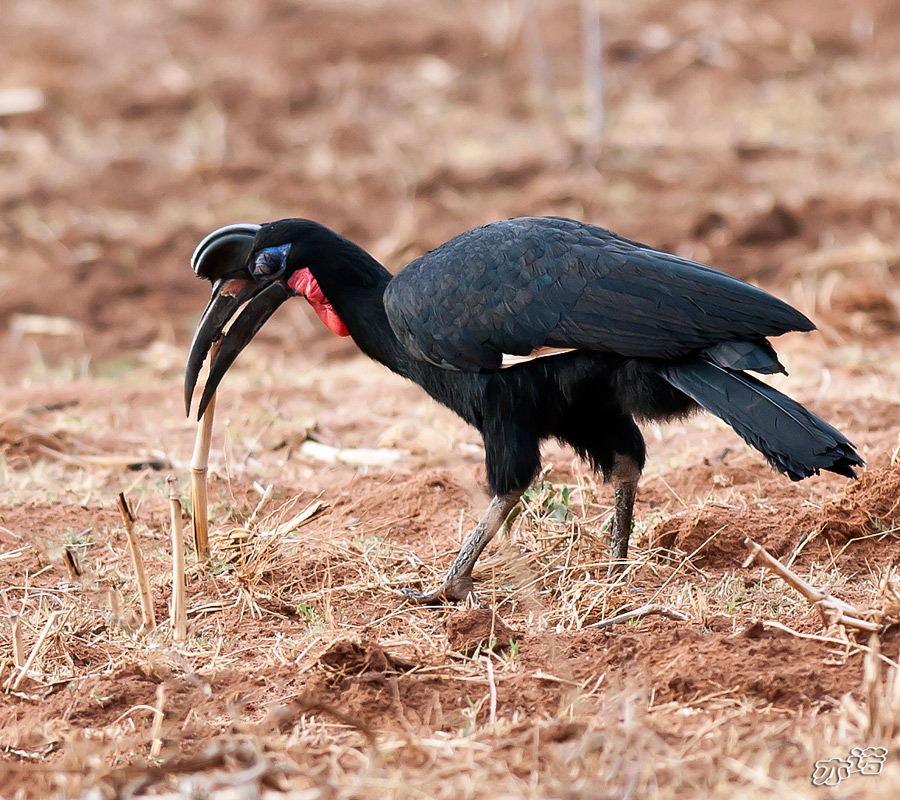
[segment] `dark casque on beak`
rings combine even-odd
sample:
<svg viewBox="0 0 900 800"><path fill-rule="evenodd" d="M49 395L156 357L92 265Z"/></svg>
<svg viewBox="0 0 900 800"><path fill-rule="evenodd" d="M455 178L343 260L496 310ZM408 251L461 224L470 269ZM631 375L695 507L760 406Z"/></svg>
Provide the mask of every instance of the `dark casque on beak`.
<svg viewBox="0 0 900 800"><path fill-rule="evenodd" d="M245 269L257 233L261 226L253 223L238 223L219 228L204 237L196 247L191 257L191 267L198 276L214 282L221 277L242 277L246 275Z"/></svg>
<svg viewBox="0 0 900 800"><path fill-rule="evenodd" d="M238 355L282 303L294 294L282 280L263 282L250 280L247 268L247 261L252 250L255 235L260 225L238 224L220 228L203 239L195 250L190 263L195 272L213 283L212 295L196 329L190 349L186 368L184 389L186 413L190 415L191 398L203 363L214 342L221 337L225 326L243 304L247 306L228 330L210 367L210 373L198 408L198 419L202 417L222 378Z"/></svg>

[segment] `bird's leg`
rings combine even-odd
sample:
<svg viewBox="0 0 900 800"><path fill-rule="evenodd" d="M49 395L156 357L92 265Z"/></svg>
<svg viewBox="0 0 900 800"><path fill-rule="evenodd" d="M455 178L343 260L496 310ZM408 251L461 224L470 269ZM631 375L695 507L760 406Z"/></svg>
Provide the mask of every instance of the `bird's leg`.
<svg viewBox="0 0 900 800"><path fill-rule="evenodd" d="M481 520L467 538L449 570L442 584L433 591L426 593L420 593L407 588L402 590L404 595L413 602L429 605L450 601L463 601L474 594L472 571L477 560L487 545L496 534L520 499L522 492L511 492L503 495L494 496Z"/></svg>
<svg viewBox="0 0 900 800"><path fill-rule="evenodd" d="M611 535L611 551L608 572L609 577L623 570L626 562L633 517L633 510L638 482L641 472L638 462L632 456L616 454L614 458L611 476L614 487L615 512Z"/></svg>

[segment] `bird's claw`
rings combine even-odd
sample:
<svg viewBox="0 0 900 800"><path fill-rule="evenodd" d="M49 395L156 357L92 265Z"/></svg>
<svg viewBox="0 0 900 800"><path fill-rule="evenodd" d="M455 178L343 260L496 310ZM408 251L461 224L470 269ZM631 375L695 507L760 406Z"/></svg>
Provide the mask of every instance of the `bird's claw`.
<svg viewBox="0 0 900 800"><path fill-rule="evenodd" d="M419 592L409 588L401 589L402 596L410 602L418 605L435 606L458 602L469 602L477 605L473 582L469 580L446 581L432 592Z"/></svg>
<svg viewBox="0 0 900 800"><path fill-rule="evenodd" d="M430 606L436 606L445 604L447 600L439 590L425 593L416 591L409 588L403 588L401 591L402 596L412 604Z"/></svg>

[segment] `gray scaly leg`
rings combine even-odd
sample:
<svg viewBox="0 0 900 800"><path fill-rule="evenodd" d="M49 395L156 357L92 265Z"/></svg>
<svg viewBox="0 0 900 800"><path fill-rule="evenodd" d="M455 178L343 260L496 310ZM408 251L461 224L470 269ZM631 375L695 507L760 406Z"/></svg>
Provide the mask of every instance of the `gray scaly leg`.
<svg viewBox="0 0 900 800"><path fill-rule="evenodd" d="M487 545L496 534L520 499L522 492L512 492L504 495L493 497L483 517L469 535L453 563L443 583L433 591L426 593L420 593L408 588L401 590L407 599L419 604L432 605L450 601L463 601L474 594L472 571L477 560Z"/></svg>
<svg viewBox="0 0 900 800"><path fill-rule="evenodd" d="M631 456L615 454L611 476L614 487L615 505L615 513L611 536L611 559L608 571L608 578L623 570L627 559L637 485L641 472L639 465Z"/></svg>

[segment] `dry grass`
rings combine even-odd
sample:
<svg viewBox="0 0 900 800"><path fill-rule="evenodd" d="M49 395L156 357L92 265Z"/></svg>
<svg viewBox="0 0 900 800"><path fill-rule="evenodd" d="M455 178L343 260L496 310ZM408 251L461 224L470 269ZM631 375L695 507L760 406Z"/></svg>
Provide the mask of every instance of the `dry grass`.
<svg viewBox="0 0 900 800"><path fill-rule="evenodd" d="M0 679L9 685L8 701L33 710L28 726L5 715L3 745L9 785L84 798L130 796L238 798L249 792L298 798L453 797L692 797L701 792L717 797L818 796L810 781L814 762L869 744L900 746L897 654L839 628L821 629L806 602L785 592L775 576L705 567L694 551L647 547L653 529L673 513L664 510L638 515L633 559L622 577L606 580L610 493L582 468L562 483L546 475L535 484L511 529L478 567L482 595L518 633L512 648L465 657L449 648L445 624L453 611L407 608L394 597L396 588L436 581L456 546L443 539L435 559L421 557L421 544L392 537L382 523L343 528L342 510L307 492L283 500L280 489L249 483L243 449L257 446L260 436L239 419L230 423L242 432L222 455L213 454L212 559L188 568L188 637L175 643L166 613L154 631L140 629L138 590L127 562L123 528L112 513L104 535L95 524L88 539L61 530L39 545L47 560L43 571L27 569L6 587L8 607L30 662L20 667L5 658ZM621 642L681 632L732 630L734 638L760 618L769 630L819 650L790 651L816 669L819 662L865 663L864 675L839 695L793 706L769 702L735 684L670 699L643 667L629 671ZM146 470L131 480L138 530L156 611L169 600L168 488L158 474ZM851 593L855 607L881 608L887 621L896 613L896 574L889 569L863 576L811 560L793 568L813 584ZM54 481L70 480L112 503L111 471L56 460ZM687 616L685 621L631 620L600 635L586 627L651 601ZM841 785L847 796L888 797L899 770L891 760L880 777L854 775ZM326 666L322 656L347 640L364 643L368 667ZM47 581L62 570L65 547L80 553L81 580ZM699 518L717 501L683 495L677 512ZM5 565L26 563L30 550L18 543L0 553ZM728 506L747 507L745 490L731 487ZM0 642L13 642L13 627L0 627ZM188 444L193 431L185 423L177 437ZM63 707L47 706L63 692L70 698ZM673 472L660 475L680 495Z"/></svg>

